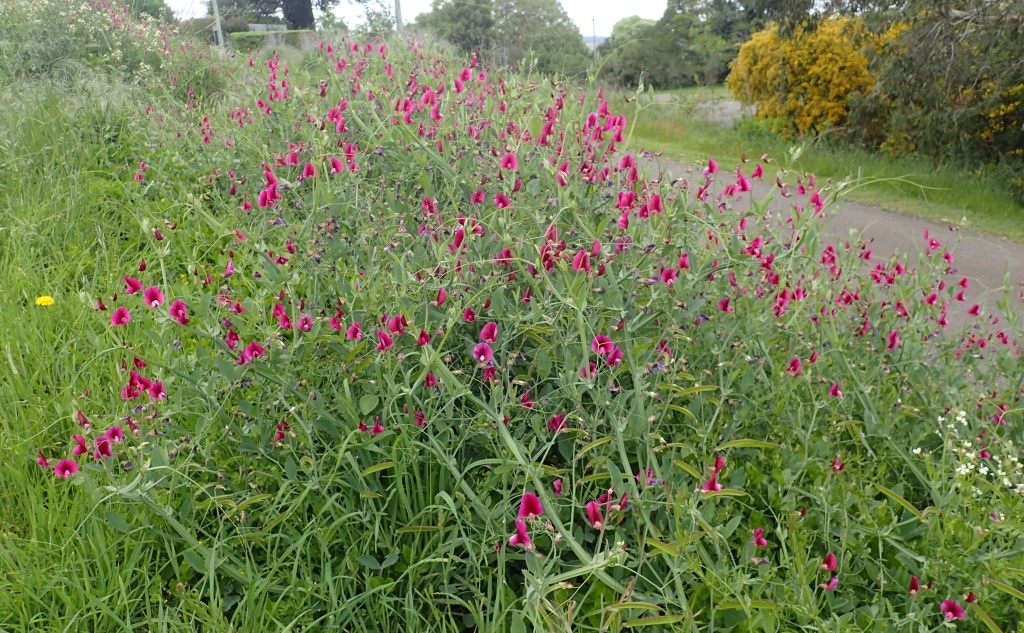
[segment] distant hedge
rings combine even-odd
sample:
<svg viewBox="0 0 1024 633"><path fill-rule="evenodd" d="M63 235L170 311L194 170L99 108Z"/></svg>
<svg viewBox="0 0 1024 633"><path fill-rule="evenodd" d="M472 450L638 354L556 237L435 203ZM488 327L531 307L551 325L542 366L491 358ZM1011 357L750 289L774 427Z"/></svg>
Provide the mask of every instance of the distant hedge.
<svg viewBox="0 0 1024 633"><path fill-rule="evenodd" d="M296 47L301 47L304 39L315 37L315 30L289 30L287 31L237 32L229 35L232 46L236 51L247 52L272 46L286 45Z"/></svg>

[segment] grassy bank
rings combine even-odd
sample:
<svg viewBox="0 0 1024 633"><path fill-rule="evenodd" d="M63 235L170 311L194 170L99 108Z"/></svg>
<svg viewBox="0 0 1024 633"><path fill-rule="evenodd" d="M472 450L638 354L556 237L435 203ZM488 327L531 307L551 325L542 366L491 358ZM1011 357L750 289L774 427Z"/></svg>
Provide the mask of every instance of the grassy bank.
<svg viewBox="0 0 1024 633"><path fill-rule="evenodd" d="M771 131L766 124L752 119L741 119L734 125L708 120L713 110L721 120L721 104L728 96L720 86L671 91L640 107L639 116L633 107L635 121L633 147L665 152L668 157L686 161L701 160L710 155L725 163L738 161L742 154L766 153L786 167L835 180L849 179L854 183L848 197L858 202L937 221L959 223L964 217L974 230L1024 242L1024 209L993 177L980 174L955 165L936 165L926 160L908 157L892 158L860 150L830 146L827 138L788 140Z"/></svg>

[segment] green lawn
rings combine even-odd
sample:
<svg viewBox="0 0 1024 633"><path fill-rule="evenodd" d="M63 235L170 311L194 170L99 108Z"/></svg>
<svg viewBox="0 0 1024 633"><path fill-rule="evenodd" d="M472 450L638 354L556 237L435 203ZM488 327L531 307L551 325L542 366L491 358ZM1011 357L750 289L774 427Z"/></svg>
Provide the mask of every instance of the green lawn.
<svg viewBox="0 0 1024 633"><path fill-rule="evenodd" d="M1024 242L1024 208L991 177L952 165L936 165L926 160L908 157L892 158L859 150L830 148L822 139L785 140L757 121L744 118L732 126L703 119L702 114L713 100L728 98L723 87L691 88L667 92L669 102L646 103L637 114L634 107L635 124L630 148L664 152L667 157L688 161L704 160L710 155L722 163L735 163L743 153L750 159L766 154L786 167L815 174L820 178L853 180L850 199L891 210L945 222L960 222L964 217L975 230Z"/></svg>

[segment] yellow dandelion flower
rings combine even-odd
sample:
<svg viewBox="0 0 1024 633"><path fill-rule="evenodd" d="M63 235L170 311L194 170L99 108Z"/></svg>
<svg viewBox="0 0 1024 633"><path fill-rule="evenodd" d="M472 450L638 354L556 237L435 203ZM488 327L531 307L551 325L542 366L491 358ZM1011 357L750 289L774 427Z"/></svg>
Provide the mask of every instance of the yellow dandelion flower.
<svg viewBox="0 0 1024 633"><path fill-rule="evenodd" d="M48 295L42 295L44 296L37 297L35 301L35 305L44 307L53 305L55 301L53 297Z"/></svg>

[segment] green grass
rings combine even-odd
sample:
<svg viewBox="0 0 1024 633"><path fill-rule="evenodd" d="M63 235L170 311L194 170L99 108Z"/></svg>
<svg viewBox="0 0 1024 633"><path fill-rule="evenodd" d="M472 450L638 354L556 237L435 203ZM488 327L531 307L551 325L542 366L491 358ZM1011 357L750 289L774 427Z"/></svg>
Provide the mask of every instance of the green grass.
<svg viewBox="0 0 1024 633"><path fill-rule="evenodd" d="M835 180L850 179L854 184L848 196L851 200L897 212L937 221L959 223L963 217L975 230L1017 241L1024 241L1024 207L991 176L976 173L957 165L936 165L927 160L912 157L892 158L861 150L831 147L825 139L786 140L755 119L741 119L733 126L706 120L701 114L714 99L727 98L723 87L695 88L669 92L670 103L653 103L643 106L636 118L631 147L664 152L667 157L684 161L704 160L709 156L727 164L738 161L742 154L753 160L764 153L787 168Z"/></svg>

